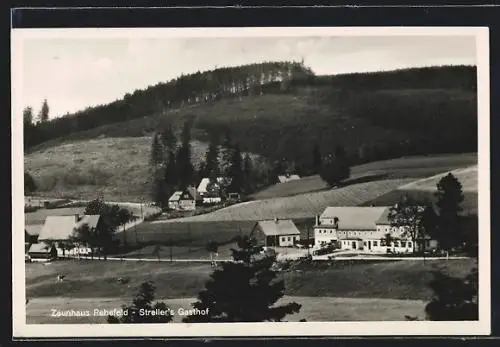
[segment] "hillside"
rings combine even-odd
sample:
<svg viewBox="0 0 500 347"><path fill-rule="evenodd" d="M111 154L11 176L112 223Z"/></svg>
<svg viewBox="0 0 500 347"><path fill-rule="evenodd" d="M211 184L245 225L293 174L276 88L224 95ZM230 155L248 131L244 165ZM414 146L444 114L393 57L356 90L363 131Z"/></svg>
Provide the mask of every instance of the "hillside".
<svg viewBox="0 0 500 347"><path fill-rule="evenodd" d="M149 200L149 194L151 187L148 162L150 157L151 137L144 136L142 137L125 137L99 138L87 140L79 140L58 145L54 147L42 148L35 152L24 156L25 167L33 176L38 186L37 194L58 197L68 196L80 199L94 199L99 192L108 200L115 201L139 201L140 199ZM207 149L207 145L203 142L192 141L192 161L195 166L202 160Z"/></svg>
<svg viewBox="0 0 500 347"><path fill-rule="evenodd" d="M384 206L396 203L403 193L421 201L427 199L432 202L436 201L434 194L437 190L436 183L450 171L461 183L464 196L464 200L461 205L462 209L462 214L467 215L478 215L478 169L477 164L468 167L452 170L448 170L437 175L408 183L399 187L393 191L380 196L372 200L366 202L362 205L368 206L371 205L380 206Z"/></svg>
<svg viewBox="0 0 500 347"><path fill-rule="evenodd" d="M157 85L128 95L122 100L34 126L26 126L25 133L31 145L26 147L25 164L41 187L41 193L93 196L96 190L104 190L113 199L135 199L149 195L149 189L144 183L148 176L147 162L152 133L170 122L178 134L186 119L193 122L192 135L196 161L204 152L205 144L213 133L221 137L227 132L243 151L260 156L265 162L256 163L261 171L283 171L285 166L293 166L301 176L311 175L311 152L316 143L324 156L331 153L336 145L343 145L353 164L357 164L412 155L477 152L477 123L474 67L442 67L415 69L376 73L333 76L311 76L305 67L295 65L296 72L289 76L273 74L272 63L265 84L255 82L249 90L240 75L237 89L225 84L222 93L216 85L201 87L210 74L206 73L185 76L171 83ZM259 69L253 65L240 70L259 75ZM196 86L194 94L183 94L190 85ZM302 72L302 78L293 78Z"/></svg>
<svg viewBox="0 0 500 347"><path fill-rule="evenodd" d="M362 92L349 96L329 87L300 87L287 94L269 94L221 100L211 104L194 104L160 114L150 115L96 127L80 132L69 133L29 149L28 153L63 143L81 139L97 138L101 136L114 137L140 137L149 135L165 121L173 124L178 130L187 118L194 121L193 138L205 142L213 131L221 135L227 129L243 150L259 154L267 158L295 160L299 169L309 163L304 159L310 156L313 146L316 141L325 155L340 143L356 161L364 162L391 158L404 155L471 151L476 151L476 134L477 122L475 93L469 91L420 89L412 90L390 90ZM295 146L299 140L302 146Z"/></svg>
<svg viewBox="0 0 500 347"><path fill-rule="evenodd" d="M446 171L465 167L470 165L477 164L477 153L467 153L465 154L442 155L428 156L417 156L372 162L351 167L351 176L345 183L351 183L369 180L397 178L423 178L435 189L437 181L433 178L425 178L432 175L441 174ZM302 179L273 185L253 194L252 199L264 199L291 196L309 192L319 191L328 189L327 184L317 175L300 178ZM475 185L477 190L477 172Z"/></svg>
<svg viewBox="0 0 500 347"><path fill-rule="evenodd" d="M177 219L155 221L151 224L186 222L231 221L254 221L278 218L283 219L295 219L312 218L316 215L322 213L327 206L357 206L393 191L402 185L413 181L413 179L393 179L368 182L355 184L345 187L318 192L307 193L289 197L277 198L245 202L227 207L207 214Z"/></svg>

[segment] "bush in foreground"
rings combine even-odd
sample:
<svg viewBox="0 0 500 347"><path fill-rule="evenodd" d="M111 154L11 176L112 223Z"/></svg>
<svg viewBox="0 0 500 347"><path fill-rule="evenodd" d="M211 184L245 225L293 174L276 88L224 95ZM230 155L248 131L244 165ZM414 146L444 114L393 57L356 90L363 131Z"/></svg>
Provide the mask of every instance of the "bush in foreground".
<svg viewBox="0 0 500 347"><path fill-rule="evenodd" d="M112 324L121 323L168 323L172 321L173 317L172 311L168 308L166 304L162 302L153 302L155 298L155 288L152 282L145 282L141 284L139 292L133 300L131 305L127 306L127 305L122 306L124 314L119 317L113 316L108 316L107 322Z"/></svg>
<svg viewBox="0 0 500 347"><path fill-rule="evenodd" d="M199 293L198 301L193 304L194 309L203 313L187 316L183 321L189 323L212 322L257 322L270 321L279 322L287 315L299 312L301 305L294 302L279 306L275 305L278 300L284 296L285 288L283 280L277 280L277 272L273 269L276 262L276 255L265 255L261 254L262 247L257 246L255 240L245 236L238 240L239 249L232 249L234 262L225 262L211 274L210 278L206 283L206 288Z"/></svg>
<svg viewBox="0 0 500 347"><path fill-rule="evenodd" d="M476 268L471 273L464 278L457 278L438 272L434 272L434 278L430 285L434 293L434 298L427 304L425 309L428 319L435 321L471 321L478 320L478 273Z"/></svg>

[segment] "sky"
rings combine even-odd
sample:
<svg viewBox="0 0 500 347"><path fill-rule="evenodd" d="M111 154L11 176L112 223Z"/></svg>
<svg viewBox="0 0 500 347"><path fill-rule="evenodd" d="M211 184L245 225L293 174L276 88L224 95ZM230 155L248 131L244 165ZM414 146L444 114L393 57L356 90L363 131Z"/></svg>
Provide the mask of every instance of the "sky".
<svg viewBox="0 0 500 347"><path fill-rule="evenodd" d="M31 38L23 40L22 71L22 107L31 106L36 114L46 98L48 102L50 118L57 117L93 106L108 103L121 98L127 93L176 78L181 75L222 67L235 66L266 61L301 60L317 74L335 74L357 72L390 70L402 68L441 65L476 65L476 49L474 36L319 36L315 37L173 38Z"/></svg>

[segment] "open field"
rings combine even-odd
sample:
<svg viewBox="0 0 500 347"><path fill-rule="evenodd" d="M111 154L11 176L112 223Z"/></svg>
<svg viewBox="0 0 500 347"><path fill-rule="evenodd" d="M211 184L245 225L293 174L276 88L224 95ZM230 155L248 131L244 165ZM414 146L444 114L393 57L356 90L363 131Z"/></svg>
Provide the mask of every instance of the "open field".
<svg viewBox="0 0 500 347"><path fill-rule="evenodd" d="M249 235L256 222L252 221L224 221L220 222L161 223L149 222L142 223L124 233L117 233L116 238L120 239L123 245L125 237L129 245L141 244L145 246L123 254L135 258L156 258L159 256L155 252L156 246L160 246L159 253L162 259L169 259L172 252L173 259L208 259L210 255L205 249L206 245L208 241L214 241L219 243L219 259L230 258L230 248L236 245L233 241L237 236ZM301 239L307 239L313 236L312 226L314 223L314 219L297 219L293 221L301 233Z"/></svg>
<svg viewBox="0 0 500 347"><path fill-rule="evenodd" d="M210 260L210 253L205 248L205 246L197 245L192 245L180 246L174 243L172 246L168 245L153 245L142 247L139 249L117 255L113 255L113 257L119 257L143 259L191 259ZM218 255L215 259L222 260L228 260L232 259L231 248L237 248L236 242L231 242L231 243L219 245L218 250Z"/></svg>
<svg viewBox="0 0 500 347"><path fill-rule="evenodd" d="M478 166L474 165L466 168L451 170L450 171L460 182L462 185L462 190L465 192L478 192ZM448 173L446 172L416 181L400 187L399 189L410 190L432 191L432 192L436 191L437 184L441 178L445 176Z"/></svg>
<svg viewBox="0 0 500 347"><path fill-rule="evenodd" d="M223 244L230 242L237 236L248 235L254 226L254 222L248 221L223 221L221 222L212 222L200 223L196 222L190 223L164 223L144 222L128 230L124 233L118 233L115 237L120 240L123 245L126 239L128 244L135 244L139 243L144 244L153 243L167 246L172 245L186 249L180 253L186 252L187 259L191 257L188 254L204 249L208 241L214 241Z"/></svg>
<svg viewBox="0 0 500 347"><path fill-rule="evenodd" d="M434 176L406 184L393 191L366 202L365 206L373 205L380 206L387 206L395 203L400 199L403 194L413 197L415 199L423 201L427 199L433 202L437 201L434 194L437 190L436 184L447 172ZM464 200L462 204L463 214L478 214L478 183L477 166L450 171L459 179L463 186Z"/></svg>
<svg viewBox="0 0 500 347"><path fill-rule="evenodd" d="M84 214L85 208L87 202L80 202L73 204L80 207L69 207L55 208L49 209L41 208L33 212L24 212L26 226L27 225L31 225L44 224L45 220L47 216L58 216L80 214ZM146 204L142 204L142 206L138 203L124 203L118 202L117 204L122 208L128 209L131 212L136 216L141 216L141 212L145 216L158 212L159 208L152 206L147 206ZM106 202L110 204L115 204L115 202ZM31 201L42 201L37 199ZM41 204L35 203L38 207Z"/></svg>
<svg viewBox="0 0 500 347"><path fill-rule="evenodd" d="M249 234L255 222L247 221L223 221L221 222L211 222L201 223L197 222L189 223L165 223L145 222L140 224L124 233L120 233L115 236L123 242L126 239L129 244L143 243L158 243L166 245L172 244L176 246L185 247L190 247L194 249L204 248L209 240L221 243L226 243L238 236Z"/></svg>
<svg viewBox="0 0 500 347"><path fill-rule="evenodd" d="M354 166L351 169L351 176L348 181L354 182L358 180L380 178L390 179L399 178L424 178L452 170L472 165L477 164L477 153L466 153L464 154L453 154L421 156L416 156L380 161ZM265 199L290 196L328 189L327 184L317 175L306 177L299 180L274 185L252 195L253 199ZM477 177L475 183L472 177L467 179L471 186L477 185Z"/></svg>
<svg viewBox="0 0 500 347"><path fill-rule="evenodd" d="M52 297L61 296L75 298L116 298L127 299L134 295L139 285L148 279L155 282L158 297L170 299L196 296L211 272L210 264L202 263L183 263L153 262L87 261L67 260L54 262L49 265L30 263L26 264L26 289L28 298ZM477 267L477 261L470 259L465 260L387 261L357 261L317 262L302 265L294 270L281 273L285 281L286 295L320 297L380 298L401 299L429 300L433 294L427 284L432 278L431 271L440 267L445 272L454 276L465 276L471 268ZM129 277L131 282L124 286L116 280L120 277ZM67 274L64 282L56 282L56 274Z"/></svg>
<svg viewBox="0 0 500 347"><path fill-rule="evenodd" d="M403 321L405 315L416 317L423 319L425 302L420 300L408 300L359 298L309 297L285 296L278 303L296 302L302 305L300 312L286 317L286 321L298 321L303 318L309 321ZM94 315L94 309L104 309L111 310L115 308L119 309L124 304L125 300L113 298L85 298L79 299L63 297L46 297L42 298L34 298L28 303L26 311L26 324L71 324L106 323L106 317ZM179 308L189 309L196 298L166 299L165 303L177 313L173 318L173 323L181 323L183 316L178 313ZM90 311L90 317L51 317L52 307L62 311L67 310Z"/></svg>
<svg viewBox="0 0 500 347"><path fill-rule="evenodd" d="M354 184L346 187L329 190L287 197L245 202L227 207L214 212L202 215L178 219L157 221L153 223L189 222L210 221L252 221L279 218L282 219L291 219L310 218L322 213L327 206L356 206L392 191L398 187L413 180L414 179L393 179Z"/></svg>

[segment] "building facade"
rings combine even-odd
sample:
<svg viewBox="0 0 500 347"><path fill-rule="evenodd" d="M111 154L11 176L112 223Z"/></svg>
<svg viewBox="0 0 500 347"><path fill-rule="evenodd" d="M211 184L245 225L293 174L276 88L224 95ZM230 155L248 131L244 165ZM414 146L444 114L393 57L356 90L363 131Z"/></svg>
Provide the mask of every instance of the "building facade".
<svg viewBox="0 0 500 347"><path fill-rule="evenodd" d="M272 220L260 221L255 224L250 234L250 236L255 238L259 244L265 247L293 247L300 239L300 232L291 220L280 220L276 219Z"/></svg>
<svg viewBox="0 0 500 347"><path fill-rule="evenodd" d="M315 248L322 248L330 245L334 245L338 248L346 250L360 251L372 253L410 253L424 249L427 250L433 250L438 248L438 242L427 236L423 239L414 241L403 226L400 227L392 226L388 218L390 207L328 207L321 215L316 217L316 221L314 226Z"/></svg>

